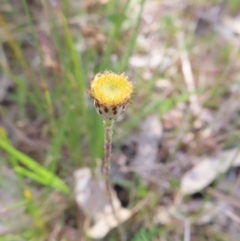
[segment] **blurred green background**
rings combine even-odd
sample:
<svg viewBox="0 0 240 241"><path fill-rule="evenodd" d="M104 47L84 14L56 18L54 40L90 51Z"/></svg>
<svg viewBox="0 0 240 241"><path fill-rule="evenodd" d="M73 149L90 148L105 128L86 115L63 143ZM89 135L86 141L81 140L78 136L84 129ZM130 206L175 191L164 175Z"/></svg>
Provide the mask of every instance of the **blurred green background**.
<svg viewBox="0 0 240 241"><path fill-rule="evenodd" d="M0 167L0 241L41 240L56 241L92 240L86 234L86 219L75 202L74 191L74 170L85 167L90 168L94 177L101 164L104 143L102 120L97 114L91 98L88 94L90 80L98 73L107 70L119 73L126 72L135 87L132 103L128 107L124 116L115 125L113 140L113 163L124 154L130 163L125 163L129 173L119 180L112 172L112 182L122 203L126 202L125 207L130 209L143 202L144 206L128 221L122 225L127 240L182 240L186 241L221 240L240 240L240 228L230 228L226 221L213 221L205 226L197 227L193 222L190 232L185 222L192 213L188 210L184 220L163 225L154 223L153 218L159 206L177 204L180 182L184 173L196 164L191 158L217 154L223 149L239 147L239 96L240 66L239 51L240 29L240 2L236 0L223 1L153 0L129 0L125 1L105 0L60 0L0 0ZM131 165L131 160L137 155L137 148L129 145L129 140L142 131L145 120L154 115L161 126L162 131L158 141L154 163L146 161L145 165L160 165L164 171L158 173L156 181L147 182ZM214 201L217 196L205 189L194 196L183 197L183 203L189 207L191 201L202 200L202 205L210 200ZM234 169L235 174L227 173L209 187L216 191L221 190L220 184L230 176L235 175L230 185L240 186L238 170ZM120 240L115 229L101 240ZM233 192L225 192L224 200L234 199ZM230 220L239 225L240 215ZM151 130L151 123L146 128ZM122 172L118 166L117 171Z"/></svg>

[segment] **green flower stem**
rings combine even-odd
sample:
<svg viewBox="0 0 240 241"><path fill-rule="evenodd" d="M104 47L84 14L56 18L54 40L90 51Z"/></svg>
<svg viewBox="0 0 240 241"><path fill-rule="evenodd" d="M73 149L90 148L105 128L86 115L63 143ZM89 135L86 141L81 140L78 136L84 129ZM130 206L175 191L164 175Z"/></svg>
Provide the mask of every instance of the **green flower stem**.
<svg viewBox="0 0 240 241"><path fill-rule="evenodd" d="M105 138L104 149L105 157L104 155L103 169L104 177L105 175L106 185L107 190L110 194L110 192L109 176L111 165L111 159L110 161L111 155L112 137L112 130L114 121L104 121L104 130Z"/></svg>
<svg viewBox="0 0 240 241"><path fill-rule="evenodd" d="M112 136L112 131L114 122L113 120L111 121L103 121L105 138L104 151L104 160L102 170L105 178L105 182L107 194L109 199L112 210L112 212L115 218L118 223L118 229L121 241L126 241L125 236L120 224L120 221L118 217L113 203L113 199L111 194L110 179L111 160L111 156Z"/></svg>

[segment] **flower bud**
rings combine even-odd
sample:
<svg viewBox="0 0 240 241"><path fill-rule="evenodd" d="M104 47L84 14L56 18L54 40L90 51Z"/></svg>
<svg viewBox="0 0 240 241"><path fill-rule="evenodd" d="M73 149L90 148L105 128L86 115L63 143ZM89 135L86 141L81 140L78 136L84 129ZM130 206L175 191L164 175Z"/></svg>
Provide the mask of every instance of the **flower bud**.
<svg viewBox="0 0 240 241"><path fill-rule="evenodd" d="M94 103L98 113L101 115L104 120L116 120L123 112L126 106L130 101L133 91L133 87L132 83L128 79L128 78L124 73L120 74L116 74L111 72L105 72L102 74L97 74L91 82L91 87L90 94L94 99Z"/></svg>

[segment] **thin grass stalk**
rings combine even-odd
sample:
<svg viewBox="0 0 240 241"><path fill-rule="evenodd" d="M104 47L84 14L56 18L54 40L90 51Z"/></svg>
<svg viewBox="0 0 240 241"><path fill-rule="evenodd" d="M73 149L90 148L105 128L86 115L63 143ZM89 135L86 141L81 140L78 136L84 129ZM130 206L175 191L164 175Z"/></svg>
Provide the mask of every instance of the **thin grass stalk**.
<svg viewBox="0 0 240 241"><path fill-rule="evenodd" d="M121 29L122 25L124 22L125 18L125 14L128 8L131 1L132 0L127 0L125 4L121 11L121 17L116 23L114 26L114 28L111 33L110 36L105 53L104 58L100 66L100 70L102 70L106 68L111 65L111 55L113 52L114 44L120 34Z"/></svg>
<svg viewBox="0 0 240 241"><path fill-rule="evenodd" d="M59 11L58 14L59 18L60 18L64 28L65 34L66 39L69 50L72 58L72 62L74 67L74 76L77 82L79 91L80 110L82 115L83 115L84 120L86 121L86 111L85 100L84 96L85 90L84 71L82 68L82 63L75 46L73 40L66 17L64 16L62 12Z"/></svg>
<svg viewBox="0 0 240 241"><path fill-rule="evenodd" d="M45 79L47 79L47 73L45 68L44 67L43 62L43 58L42 53L40 49L39 43L36 31L36 27L34 25L33 20L28 7L28 2L27 4L26 0L22 0L22 3L26 17L27 17L28 23L30 27L32 36L33 37L34 45L36 49L38 55L41 61L40 60L41 72L42 73Z"/></svg>
<svg viewBox="0 0 240 241"><path fill-rule="evenodd" d="M126 70L129 63L129 60L133 52L134 48L136 44L136 39L138 35L139 30L141 22L142 13L144 8L144 4L146 0L141 0L140 5L140 10L137 17L136 24L135 23L133 34L131 38L128 46L123 56L118 68L116 69L120 72Z"/></svg>
<svg viewBox="0 0 240 241"><path fill-rule="evenodd" d="M51 123L53 128L56 126L53 114L53 106L51 96L51 94L49 90L49 83L47 83L47 79L48 80L46 68L44 67L43 60L43 55L41 49L40 51L40 47L36 31L37 31L34 25L32 16L31 16L28 5L26 1L27 0L22 0L22 3L29 25L30 26L33 39L35 48L40 59L40 63L42 78L41 77L43 84L43 90L46 100L47 108Z"/></svg>
<svg viewBox="0 0 240 241"><path fill-rule="evenodd" d="M39 95L41 93L36 79L29 66L20 48L13 38L11 33L8 28L8 26L6 22L2 16L0 14L0 26L5 34L9 44L13 51L15 55L21 66L25 72L30 81L32 82L33 86Z"/></svg>
<svg viewBox="0 0 240 241"><path fill-rule="evenodd" d="M0 67L4 74L9 78L19 87L19 85L21 85L24 80L23 78L16 76L15 76L9 68L7 63L4 63L4 59L3 61L1 57L0 58ZM34 95L30 93L32 92L26 91L25 91L20 93L24 95L24 96L29 98L30 101L38 107L38 105L37 105L39 102ZM1 56L1 52L2 44L0 41L0 54ZM20 82L22 83L19 83Z"/></svg>

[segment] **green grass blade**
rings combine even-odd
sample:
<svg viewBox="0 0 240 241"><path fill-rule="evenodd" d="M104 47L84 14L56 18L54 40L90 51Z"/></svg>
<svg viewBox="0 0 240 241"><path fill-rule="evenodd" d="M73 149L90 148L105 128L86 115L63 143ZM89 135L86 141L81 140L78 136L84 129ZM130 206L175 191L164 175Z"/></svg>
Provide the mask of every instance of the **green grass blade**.
<svg viewBox="0 0 240 241"><path fill-rule="evenodd" d="M133 52L135 46L136 40L138 34L141 21L141 18L144 6L145 0L142 0L140 4L141 6L141 7L138 14L135 27L134 26L134 31L131 39L126 51L125 52L124 57L123 55L122 60L118 68L117 69L118 72L122 72L123 71L127 68L129 61L130 58Z"/></svg>
<svg viewBox="0 0 240 241"><path fill-rule="evenodd" d="M121 28L123 23L124 23L125 18L125 14L128 8L131 1L132 0L128 0L125 4L120 12L120 14L117 21L115 21L113 30L112 31L110 34L110 38L108 44L107 43L107 48L105 52L104 58L102 62L100 67L100 71L104 71L105 69L109 69L109 68L111 65L111 56L114 51L113 50L115 42L118 38L120 35Z"/></svg>
<svg viewBox="0 0 240 241"><path fill-rule="evenodd" d="M77 83L79 88L79 95L80 109L84 117L86 111L84 95L85 93L85 84L82 66L81 62L80 57L75 47L73 40L67 21L65 17L62 13L59 13L59 17L60 16L62 21L66 39L68 47L70 51L69 55L72 57L72 60L75 77Z"/></svg>
<svg viewBox="0 0 240 241"><path fill-rule="evenodd" d="M55 189L64 193L68 193L69 191L69 190L65 185L61 185L63 184L54 176L51 178L44 178L40 176L35 173L28 170L19 166L18 166L14 168L14 170L16 173L25 177L31 178L33 180L43 185L51 187Z"/></svg>
<svg viewBox="0 0 240 241"><path fill-rule="evenodd" d="M60 187L61 191L65 192L66 194L69 190L69 189L65 183L55 175L50 172L35 161L23 153L19 151L5 141L0 139L0 148L1 148L7 152L9 154L15 158L20 162L26 166L28 168L35 172L35 174L33 174L43 179L52 180L53 184L54 182L54 188L56 185ZM17 168L16 165L15 168Z"/></svg>

